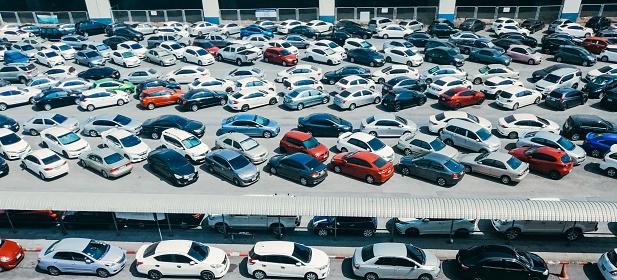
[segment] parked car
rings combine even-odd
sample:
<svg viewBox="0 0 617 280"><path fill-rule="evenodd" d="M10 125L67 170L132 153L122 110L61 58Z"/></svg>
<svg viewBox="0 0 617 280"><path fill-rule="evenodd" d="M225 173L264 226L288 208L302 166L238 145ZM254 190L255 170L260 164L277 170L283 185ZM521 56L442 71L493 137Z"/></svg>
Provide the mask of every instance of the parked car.
<svg viewBox="0 0 617 280"><path fill-rule="evenodd" d="M325 113L316 113L303 117L298 118L297 130L309 133L315 136L324 136L337 137L341 135L346 132L351 132L353 129L353 125L348 121L340 118L331 114Z"/></svg>
<svg viewBox="0 0 617 280"><path fill-rule="evenodd" d="M380 104L382 94L374 90L369 89L359 86L353 86L349 88L346 88L334 97L334 104L338 107L342 109L354 110L358 106L362 106L370 104Z"/></svg>
<svg viewBox="0 0 617 280"><path fill-rule="evenodd" d="M176 115L161 115L154 118L148 119L143 122L142 129L143 127L142 134L147 135L154 140L158 140L165 129L172 128L178 128L185 131L189 132L198 137L202 137L205 133L205 128L204 124L198 121L192 120Z"/></svg>
<svg viewBox="0 0 617 280"><path fill-rule="evenodd" d="M501 141L488 130L478 124L465 121L466 120L453 119L447 122L447 125L441 132L439 136L444 143L450 146L459 146L464 148L482 153L496 152L501 149Z"/></svg>
<svg viewBox="0 0 617 280"><path fill-rule="evenodd" d="M48 245L39 252L37 259L37 268L47 272L53 276L57 276L63 273L72 273L93 274L105 278L118 273L126 266L126 253L122 248L89 238L66 238Z"/></svg>
<svg viewBox="0 0 617 280"><path fill-rule="evenodd" d="M193 134L177 128L170 128L163 131L160 138L160 148L169 148L178 152L192 163L195 164L202 164L205 160L206 154L210 151L209 147Z"/></svg>
<svg viewBox="0 0 617 280"><path fill-rule="evenodd" d="M79 161L82 168L89 168L101 174L105 178L118 178L131 172L133 167L131 161L120 154L108 148L104 148L85 152L79 156Z"/></svg>
<svg viewBox="0 0 617 280"><path fill-rule="evenodd" d="M398 243L379 243L356 248L352 260L353 273L357 276L367 279L390 279L388 278L397 279L402 277L397 274L400 273L407 279L430 279L437 278L441 272L441 262L434 254L410 244Z"/></svg>
<svg viewBox="0 0 617 280"><path fill-rule="evenodd" d="M248 159L251 163L255 164L259 164L266 161L269 154L267 149L262 145L252 138L242 133L232 132L220 135L215 142L215 148L222 149L226 149L235 151L241 154Z"/></svg>
<svg viewBox="0 0 617 280"><path fill-rule="evenodd" d="M97 80L105 78L109 78L120 79L121 75L118 70L115 69L110 67L106 67L96 66L97 67L90 68L77 74L77 77L80 78L88 80Z"/></svg>
<svg viewBox="0 0 617 280"><path fill-rule="evenodd" d="M559 88L554 90L548 94L545 100L545 104L549 107L556 108L562 110L562 111L579 105L584 105L588 99L588 95L580 90L563 88Z"/></svg>
<svg viewBox="0 0 617 280"><path fill-rule="evenodd" d="M42 131L48 128L53 127L63 127L75 132L79 131L79 121L73 118L64 116L65 115L54 113L39 113L34 116L29 118L24 122L23 126L23 130L28 133L32 136L37 136Z"/></svg>
<svg viewBox="0 0 617 280"><path fill-rule="evenodd" d="M593 16L586 22L585 27L592 28L594 32L597 32L603 29L609 28L611 26L612 22L608 17L604 16Z"/></svg>
<svg viewBox="0 0 617 280"><path fill-rule="evenodd" d="M472 18L467 18L466 20L459 25L459 29L464 31L468 31L475 32L483 30L487 27L486 26L484 22L478 19Z"/></svg>
<svg viewBox="0 0 617 280"><path fill-rule="evenodd" d="M328 148L324 145L318 142L311 134L299 131L290 131L285 134L279 143L279 151L285 154L304 153L309 155L322 162L325 162L329 157L329 153Z"/></svg>
<svg viewBox="0 0 617 280"><path fill-rule="evenodd" d="M394 158L394 152L392 148L384 143L378 138L363 132L347 132L340 135L337 140L337 148L340 152L344 152L367 151L372 152L380 156L386 160L392 162Z"/></svg>
<svg viewBox="0 0 617 280"><path fill-rule="evenodd" d="M246 112L250 109L262 106L271 105L278 103L278 93L273 90L265 89L255 89L247 88L237 92L235 92L228 97L227 104L232 110Z"/></svg>
<svg viewBox="0 0 617 280"><path fill-rule="evenodd" d="M438 103L443 106L450 109L457 110L463 107L474 105L480 105L484 102L485 98L484 94L480 92L463 87L458 87L449 90L445 92L440 95Z"/></svg>
<svg viewBox="0 0 617 280"><path fill-rule="evenodd" d="M397 115L388 113L377 114L361 120L360 131L375 137L385 137L392 136L399 137L405 134L416 134L418 130L418 126L412 121Z"/></svg>
<svg viewBox="0 0 617 280"><path fill-rule="evenodd" d="M580 69L576 68L564 67L552 71L547 73L545 76L535 83L535 89L541 92L545 97L549 95L552 91L559 89L577 89L581 80L582 73ZM542 74L537 75L541 76Z"/></svg>
<svg viewBox="0 0 617 280"><path fill-rule="evenodd" d="M563 135L569 138L574 141L576 141L582 138L584 139L586 135L589 136L589 133L599 133L604 134L611 133L617 133L617 129L612 122L607 121L599 116L586 114L576 114L568 117L564 123L562 129Z"/></svg>
<svg viewBox="0 0 617 280"><path fill-rule="evenodd" d="M570 141L563 137L557 134L546 131L540 131L536 132L530 132L522 136L516 143L516 147L522 147L526 146L537 147L546 146L559 149L567 153L570 157L575 165L579 165L586 160L586 153L584 149L576 145Z"/></svg>
<svg viewBox="0 0 617 280"><path fill-rule="evenodd" d="M317 46L307 49L306 54L307 60L312 61L325 63L329 65L335 65L340 64L343 60L343 56L339 53L336 52L328 47Z"/></svg>
<svg viewBox="0 0 617 280"><path fill-rule="evenodd" d="M548 147L523 147L510 150L508 153L520 160L529 164L529 169L535 171L546 174L553 180L557 180L570 173L573 167L573 162L569 155L565 152L556 148Z"/></svg>
<svg viewBox="0 0 617 280"><path fill-rule="evenodd" d="M39 71L35 65L31 63L14 63L16 64L11 64L0 67L0 79L7 81L17 81L23 84L25 84L34 77L38 75Z"/></svg>
<svg viewBox="0 0 617 280"><path fill-rule="evenodd" d="M617 92L616 90L612 90L607 92L606 92L599 103L602 108L610 110L615 111L617 107L614 106L617 105Z"/></svg>
<svg viewBox="0 0 617 280"><path fill-rule="evenodd" d="M113 90L109 89L99 88L85 91L80 94L78 104L84 110L92 111L98 108L112 106L122 106L130 101L128 93L117 90Z"/></svg>
<svg viewBox="0 0 617 280"><path fill-rule="evenodd" d="M111 149L121 154L132 162L137 162L145 160L150 150L149 146L133 133L127 130L119 128L114 128L101 132L100 134L103 141L103 146Z"/></svg>
<svg viewBox="0 0 617 280"><path fill-rule="evenodd" d="M535 90L527 89L523 87L516 86L512 86L503 89L497 92L496 97L496 103L498 106L513 110L516 110L522 107L534 104L539 104L543 97L541 93Z"/></svg>
<svg viewBox="0 0 617 280"><path fill-rule="evenodd" d="M175 56L170 52L161 48L155 48L148 50L145 55L145 61L149 62L163 66L166 66L175 65L177 60Z"/></svg>
<svg viewBox="0 0 617 280"><path fill-rule="evenodd" d="M205 89L198 89L194 90L190 90L183 95L178 99L180 106L183 110L190 110L196 112L199 108L206 107L216 105L220 105L224 106L227 102L228 97L226 93L221 93Z"/></svg>
<svg viewBox="0 0 617 280"><path fill-rule="evenodd" d="M19 159L26 154L31 152L32 150L29 144L13 131L8 128L2 127L0 129L0 154L4 159L8 160L12 160Z"/></svg>
<svg viewBox="0 0 617 280"><path fill-rule="evenodd" d="M592 54L584 48L577 46L563 46L559 48L555 54L555 60L560 63L563 62L580 64L583 66L590 66L596 64L596 56Z"/></svg>
<svg viewBox="0 0 617 280"><path fill-rule="evenodd" d="M210 152L205 155L205 162L204 164L209 173L218 175L233 182L237 186L242 187L250 185L256 182L260 179L260 172L257 167L238 151L223 149L218 149Z"/></svg>
<svg viewBox="0 0 617 280"><path fill-rule="evenodd" d="M144 108L151 110L157 107L170 105L177 104L179 99L186 93L182 91L175 89L171 89L163 87L157 87L155 88L150 88L142 91L139 96L140 100L140 105Z"/></svg>
<svg viewBox="0 0 617 280"><path fill-rule="evenodd" d="M385 160L381 157L373 153L366 151L358 151L354 152L340 153L335 155L332 159L329 165L335 173L343 173L355 177L363 179L369 184L378 183L384 183L394 175L394 168L392 163Z"/></svg>
<svg viewBox="0 0 617 280"><path fill-rule="evenodd" d="M481 246L475 246L468 249L459 250L456 259L462 272L464 278L470 279L478 276L489 279L496 278L496 279L505 278L510 276L514 279L540 279L544 280L548 279L549 275L547 264L540 256L504 245L485 245Z"/></svg>
<svg viewBox="0 0 617 280"><path fill-rule="evenodd" d="M426 102L427 98L425 94L414 90L399 89L397 90L389 91L383 98L382 105L388 110L397 112L405 108L416 106L422 106Z"/></svg>
<svg viewBox="0 0 617 280"><path fill-rule="evenodd" d="M429 153L422 156L411 155L413 156L405 156L401 158L397 167L404 176L417 176L432 181L436 182L438 186L455 185L461 181L465 174L463 165L450 157L437 153Z"/></svg>
<svg viewBox="0 0 617 280"><path fill-rule="evenodd" d="M451 158L457 158L459 154L458 150L450 146L446 145L437 137L421 133L413 133L403 134L399 139L396 147L406 155L408 156L413 155L425 155L431 153L437 153L442 154Z"/></svg>
<svg viewBox="0 0 617 280"><path fill-rule="evenodd" d="M24 156L21 161L21 165L24 169L28 170L36 176L37 176L42 180L52 179L69 173L69 167L67 162L56 154L51 150L47 148L32 151Z"/></svg>
<svg viewBox="0 0 617 280"><path fill-rule="evenodd" d="M306 107L329 103L330 99L330 94L322 89L315 89L308 87L304 86L300 86L298 89L292 90L285 94L283 100L283 104L290 109L302 110ZM288 79L284 82L289 83L289 79ZM286 87L289 88L294 88L292 87Z"/></svg>
<svg viewBox="0 0 617 280"><path fill-rule="evenodd" d="M147 160L149 168L154 173L164 177L175 186L184 186L196 182L199 176L198 172L194 166L183 156L179 153L177 151L165 148L157 149L148 153Z"/></svg>
<svg viewBox="0 0 617 280"><path fill-rule="evenodd" d="M286 49L282 48L274 47L268 47L264 52L263 56L264 62L280 63L284 66L288 66L297 65L298 61L298 58L296 54L294 54Z"/></svg>
<svg viewBox="0 0 617 280"><path fill-rule="evenodd" d="M452 234L461 237L465 237L475 230L475 226L476 220L462 219L444 219L422 218L394 218L395 226L398 233L410 236L431 235L438 235Z"/></svg>
<svg viewBox="0 0 617 280"><path fill-rule="evenodd" d="M439 65L426 70L420 74L419 80L424 81L427 85L438 79L444 76L453 76L462 79L466 79L468 75L464 69L455 66L443 65L445 66Z"/></svg>
<svg viewBox="0 0 617 280"><path fill-rule="evenodd" d="M335 232L339 233L356 235L361 234L365 237L372 237L377 229L378 223L377 218L371 217L356 217L334 216L315 216L309 224L309 228L316 234L320 236L326 236Z"/></svg>
<svg viewBox="0 0 617 280"><path fill-rule="evenodd" d="M328 84L333 85L341 79L341 78L353 75L359 76L363 78L371 78L371 73L369 69L364 67L356 66L350 65L352 66L344 66L336 70L323 73L321 80Z"/></svg>
<svg viewBox="0 0 617 280"><path fill-rule="evenodd" d="M135 120L120 114L109 113L105 113L100 115L93 117L88 118L84 123L82 132L90 136L95 137L99 136L104 132L108 130L117 128L125 130L135 135L140 134L142 129L142 122Z"/></svg>
<svg viewBox="0 0 617 280"><path fill-rule="evenodd" d="M428 27L427 33L434 36L438 38L446 38L450 36L452 34L454 34L460 31L459 29L456 29L446 24L433 24Z"/></svg>
<svg viewBox="0 0 617 280"><path fill-rule="evenodd" d="M426 88L425 94L430 94L438 98L442 93L447 91L450 89L458 87L465 87L471 89L473 84L469 81L450 76L445 76L436 80L432 83Z"/></svg>
<svg viewBox="0 0 617 280"><path fill-rule="evenodd" d="M588 37L594 34L594 30L591 28L583 27L582 25L575 23L567 23L562 25L555 28L555 32L559 33L563 33L576 37Z"/></svg>
<svg viewBox="0 0 617 280"><path fill-rule="evenodd" d="M429 123L428 127L430 132L438 134L441 134L441 130L445 127L450 120L455 119L460 119L468 122L477 124L485 128L489 131L493 130L492 129L492 125L490 121L485 118L474 115L466 112L458 111L446 111L441 113L433 115L429 117Z"/></svg>
<svg viewBox="0 0 617 280"><path fill-rule="evenodd" d="M19 106L29 104L33 104L37 96L41 94L41 90L34 88L26 89L28 88L20 88L16 86L5 86L0 88L0 111L4 111L11 107Z"/></svg>
<svg viewBox="0 0 617 280"><path fill-rule="evenodd" d="M463 66L465 62L465 58L463 56L452 49L450 49L443 47L436 47L425 51L425 57L424 59L426 62L440 64L451 64L455 66Z"/></svg>
<svg viewBox="0 0 617 280"><path fill-rule="evenodd" d="M137 93L137 89L142 82L146 82L154 79L155 80L159 78L160 74L157 70L153 69L145 69L141 70L137 70L130 73L125 78L121 80L126 83L129 82L134 84L135 85L134 92Z"/></svg>
<svg viewBox="0 0 617 280"><path fill-rule="evenodd" d="M312 185L316 185L323 181L328 176L326 165L322 163L310 155L302 153L297 153L289 155L274 155L268 162L269 170L272 175L279 175L300 182L303 186Z"/></svg>
<svg viewBox="0 0 617 280"><path fill-rule="evenodd" d="M464 156L460 159L460 163L465 166L465 173L469 174L474 173L478 173L498 178L504 184L510 184L512 181L517 183L523 180L529 172L529 165L523 162L509 154L497 152L493 152L491 153L471 153Z"/></svg>
<svg viewBox="0 0 617 280"><path fill-rule="evenodd" d="M257 279L263 279L267 276L280 277L289 277L302 278L309 277L312 279L324 279L329 275L330 269L330 261L327 255L322 251L315 248L311 248L301 244L287 241L259 241L250 251L249 258L251 261L246 263L246 268L248 273ZM284 272L277 267L285 267L290 272ZM300 269L294 269L298 263L300 264Z"/></svg>
<svg viewBox="0 0 617 280"><path fill-rule="evenodd" d="M431 39L431 35L428 34L424 32L415 32L411 34L410 34L405 38L404 39L408 41L414 45L414 46L421 47L425 47L427 42Z"/></svg>
<svg viewBox="0 0 617 280"><path fill-rule="evenodd" d="M244 133L249 136L254 136L267 138L276 137L280 131L280 126L276 121L254 114L239 114L222 120L221 133L236 132Z"/></svg>
<svg viewBox="0 0 617 280"><path fill-rule="evenodd" d="M43 110L48 111L54 108L62 107L72 105L78 104L80 97L80 92L72 90L67 90L54 88L43 90L40 94L39 94L33 98L33 103L39 110Z"/></svg>
<svg viewBox="0 0 617 280"><path fill-rule="evenodd" d="M511 139L517 139L521 136L529 132L540 131L540 130L552 132L558 134L560 133L560 126L555 122L532 114L524 113L519 113L500 118L498 119L497 131L500 135L505 136Z"/></svg>

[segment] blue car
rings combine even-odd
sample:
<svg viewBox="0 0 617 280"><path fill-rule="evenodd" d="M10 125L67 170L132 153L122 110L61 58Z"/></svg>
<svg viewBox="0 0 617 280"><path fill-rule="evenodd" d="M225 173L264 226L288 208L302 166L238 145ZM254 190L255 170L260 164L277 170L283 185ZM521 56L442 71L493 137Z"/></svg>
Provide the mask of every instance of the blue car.
<svg viewBox="0 0 617 280"><path fill-rule="evenodd" d="M256 25L251 25L249 26L241 29L240 32L240 38L248 37L249 36L255 34L262 34L267 37L269 38L273 38L274 36L273 32Z"/></svg>
<svg viewBox="0 0 617 280"><path fill-rule="evenodd" d="M238 132L250 136L254 136L268 138L274 137L278 135L280 131L280 127L277 122L255 114L240 114L224 119L222 122L221 133Z"/></svg>
<svg viewBox="0 0 617 280"><path fill-rule="evenodd" d="M20 63L26 63L30 60L29 59L27 55L19 51L6 51L4 54L4 58L5 64Z"/></svg>
<svg viewBox="0 0 617 280"><path fill-rule="evenodd" d="M613 133L595 133L591 132L586 135L586 138L583 143L582 147L586 152L588 154L596 158L601 157L610 150L611 146L617 144L617 134Z"/></svg>

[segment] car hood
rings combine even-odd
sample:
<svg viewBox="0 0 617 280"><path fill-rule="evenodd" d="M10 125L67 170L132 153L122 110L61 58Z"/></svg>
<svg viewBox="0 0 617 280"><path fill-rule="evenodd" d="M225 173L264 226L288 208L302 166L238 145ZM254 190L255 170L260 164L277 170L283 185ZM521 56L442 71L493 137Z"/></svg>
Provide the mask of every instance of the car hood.
<svg viewBox="0 0 617 280"><path fill-rule="evenodd" d="M600 85L594 83L588 82L590 83L587 83L585 87L584 86L585 91L592 92L607 90L608 88L608 84Z"/></svg>
<svg viewBox="0 0 617 280"><path fill-rule="evenodd" d="M556 86L557 84L544 80L541 80L535 83L536 86L539 86L543 88L548 88Z"/></svg>
<svg viewBox="0 0 617 280"><path fill-rule="evenodd" d="M533 262L532 266L534 270L542 271L542 272L548 269L545 261L539 256L533 253L528 253L531 258L532 262Z"/></svg>
<svg viewBox="0 0 617 280"><path fill-rule="evenodd" d="M90 145L83 139L81 139L73 143L66 145L61 145L67 150L78 150L88 146Z"/></svg>
<svg viewBox="0 0 617 280"><path fill-rule="evenodd" d="M0 249L0 257L8 257L12 259L17 254L22 251L21 250L21 246L17 243L11 240L5 240L5 241L4 245Z"/></svg>
<svg viewBox="0 0 617 280"><path fill-rule="evenodd" d="M244 152L250 157L251 156L257 157L255 156L259 156L265 153L267 154L269 150L262 145L258 145L258 146L250 150Z"/></svg>
<svg viewBox="0 0 617 280"><path fill-rule="evenodd" d="M190 164L185 164L187 165L179 166L171 166L172 169L176 175L184 176L194 174L195 172L195 168L194 166Z"/></svg>
<svg viewBox="0 0 617 280"><path fill-rule="evenodd" d="M438 257L433 253L429 251L425 250L421 250L424 252L425 256L425 261L424 266L426 266L438 268L440 267L440 261Z"/></svg>
<svg viewBox="0 0 617 280"><path fill-rule="evenodd" d="M436 152L450 158L455 158L457 157L459 153L457 149L453 147L446 145L442 150Z"/></svg>
<svg viewBox="0 0 617 280"><path fill-rule="evenodd" d="M203 128L204 128L204 126L201 122L195 121L189 121L182 129L186 131L192 131L199 130Z"/></svg>
<svg viewBox="0 0 617 280"><path fill-rule="evenodd" d="M324 252L320 250L315 248L311 248L312 252L311 260L308 264L312 266L317 268L325 266L330 264L330 259L328 255Z"/></svg>
<svg viewBox="0 0 617 280"><path fill-rule="evenodd" d="M187 150L186 151L197 155L201 155L206 153L210 150L208 146L206 144L202 142L202 143L198 145Z"/></svg>
<svg viewBox="0 0 617 280"><path fill-rule="evenodd" d="M282 70L278 72L277 75L279 77L289 77L290 75L291 74L287 73L287 70Z"/></svg>
<svg viewBox="0 0 617 280"><path fill-rule="evenodd" d="M28 149L29 145L26 141L22 140L20 141L10 145L7 145L3 146L5 150L10 151L16 151L14 152L23 151L27 149Z"/></svg>
<svg viewBox="0 0 617 280"><path fill-rule="evenodd" d="M584 157L586 156L586 152L585 151L581 146L575 145L575 149L574 149L570 151L566 151L569 155L574 156L578 158L580 157Z"/></svg>
<svg viewBox="0 0 617 280"><path fill-rule="evenodd" d="M110 262L117 263L123 260L126 260L125 251L119 247L110 245L110 249L109 250L103 257L100 261L103 262Z"/></svg>
<svg viewBox="0 0 617 280"><path fill-rule="evenodd" d="M269 164L276 165L278 165L280 160L286 155L276 155L272 157L271 157L269 161Z"/></svg>
<svg viewBox="0 0 617 280"><path fill-rule="evenodd" d="M482 142L484 143L491 147L495 147L496 146L501 147L501 143L500 139L493 135L492 135L486 140Z"/></svg>
<svg viewBox="0 0 617 280"><path fill-rule="evenodd" d="M79 126L79 121L73 118L68 118L66 121L59 125L61 127L68 128L66 129L72 130L77 127Z"/></svg>
<svg viewBox="0 0 617 280"><path fill-rule="evenodd" d="M484 118L480 117L478 117L479 124L483 127L489 130L489 132L492 128L492 123L488 120Z"/></svg>
<svg viewBox="0 0 617 280"><path fill-rule="evenodd" d="M323 144L319 144L318 146L314 148L307 151L311 156L315 155L316 156L324 154L328 152L328 148Z"/></svg>
<svg viewBox="0 0 617 280"><path fill-rule="evenodd" d="M209 253L207 259L205 260L204 261L210 264L221 264L226 257L226 252L219 248L208 246L209 250Z"/></svg>
<svg viewBox="0 0 617 280"><path fill-rule="evenodd" d="M391 146L386 145L385 147L377 151L371 151L374 153L378 155L387 160L394 157L393 156L394 152Z"/></svg>

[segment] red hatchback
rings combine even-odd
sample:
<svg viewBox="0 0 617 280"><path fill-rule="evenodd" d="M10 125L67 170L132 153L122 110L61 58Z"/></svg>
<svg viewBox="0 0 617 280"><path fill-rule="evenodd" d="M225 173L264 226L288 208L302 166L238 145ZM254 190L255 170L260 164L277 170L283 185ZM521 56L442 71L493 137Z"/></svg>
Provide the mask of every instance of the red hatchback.
<svg viewBox="0 0 617 280"><path fill-rule="evenodd" d="M551 179L556 180L561 178L569 173L573 167L573 162L566 152L558 149L544 146L540 147L523 147L514 149L509 151L509 154L524 162L528 163L530 170L548 174Z"/></svg>
<svg viewBox="0 0 617 280"><path fill-rule="evenodd" d="M290 131L284 135L280 142L280 150L282 153L293 154L298 152L307 154L322 162L326 161L329 157L329 153L328 148L324 145L318 142L311 134L303 132L297 131Z"/></svg>
<svg viewBox="0 0 617 280"><path fill-rule="evenodd" d="M483 103L485 99L485 95L481 92L462 87L457 87L449 90L441 94L439 98L438 103L443 106L454 110L458 110L460 108L478 104L479 105Z"/></svg>
<svg viewBox="0 0 617 280"><path fill-rule="evenodd" d="M292 53L284 48L276 47L270 47L265 50L263 54L263 58L265 62L270 62L278 64L283 64L281 65L286 66L297 65L298 61L297 55Z"/></svg>
<svg viewBox="0 0 617 280"><path fill-rule="evenodd" d="M355 152L351 152L339 153L334 156L330 162L330 166L335 173L343 173L355 177L363 179L370 184L377 183L384 183L394 175L394 167L392 163L385 160L381 157L373 153L365 151L359 151Z"/></svg>
<svg viewBox="0 0 617 280"><path fill-rule="evenodd" d="M6 270L11 269L17 266L24 258L25 250L22 246L17 243L13 241L4 239L0 239L0 272Z"/></svg>

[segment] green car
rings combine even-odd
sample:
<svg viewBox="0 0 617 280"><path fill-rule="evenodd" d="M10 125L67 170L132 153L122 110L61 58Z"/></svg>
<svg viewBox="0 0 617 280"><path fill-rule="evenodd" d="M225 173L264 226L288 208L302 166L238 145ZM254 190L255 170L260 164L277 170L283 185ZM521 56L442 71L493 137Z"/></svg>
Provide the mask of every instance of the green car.
<svg viewBox="0 0 617 280"><path fill-rule="evenodd" d="M132 83L127 81L123 82L121 82L111 78L104 78L106 79L101 79L94 82L92 88L103 88L111 90L124 91L128 93L134 93L135 91L135 85Z"/></svg>

